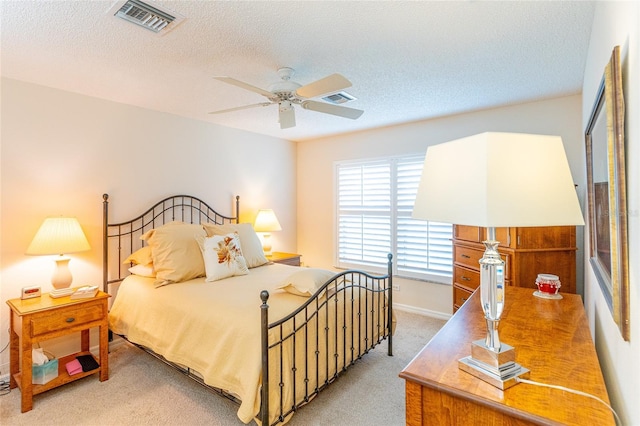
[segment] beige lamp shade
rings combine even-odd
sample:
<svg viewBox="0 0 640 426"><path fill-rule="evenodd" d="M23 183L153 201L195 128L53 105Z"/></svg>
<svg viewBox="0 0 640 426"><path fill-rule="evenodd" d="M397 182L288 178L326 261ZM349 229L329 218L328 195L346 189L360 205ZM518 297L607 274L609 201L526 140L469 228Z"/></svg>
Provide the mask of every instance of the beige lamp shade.
<svg viewBox="0 0 640 426"><path fill-rule="evenodd" d="M25 254L32 255L42 255L65 254L89 250L90 246L77 219L69 217L46 218L28 248Z"/></svg>
<svg viewBox="0 0 640 426"><path fill-rule="evenodd" d="M557 136L488 132L429 147L426 154L423 171L412 214L412 218L463 225L486 227L517 227L585 225L561 138Z"/></svg>
<svg viewBox="0 0 640 426"><path fill-rule="evenodd" d="M273 210L271 209L262 209L259 210L254 223L254 231L263 233L263 250L266 256L272 256L272 246L270 236L270 232L283 230Z"/></svg>
<svg viewBox="0 0 640 426"><path fill-rule="evenodd" d="M257 232L264 232L281 231L282 229L280 224L273 210L271 209L263 209L259 210L254 223L254 230Z"/></svg>
<svg viewBox="0 0 640 426"><path fill-rule="evenodd" d="M52 284L56 289L60 289L69 287L72 281L72 276L68 266L69 258L62 256L65 254L89 250L90 246L82 229L76 218L62 217L47 218L40 227L25 254L32 255L60 255L56 260L56 269L52 278Z"/></svg>

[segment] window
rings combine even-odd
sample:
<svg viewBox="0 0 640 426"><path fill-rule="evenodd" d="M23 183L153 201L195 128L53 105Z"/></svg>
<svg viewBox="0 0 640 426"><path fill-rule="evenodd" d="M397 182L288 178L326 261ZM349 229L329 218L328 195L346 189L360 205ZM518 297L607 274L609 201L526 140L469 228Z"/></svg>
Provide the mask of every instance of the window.
<svg viewBox="0 0 640 426"><path fill-rule="evenodd" d="M392 252L394 260L394 275L451 284L452 271L452 224L411 219L411 215L423 167L424 154L363 161L340 162L336 164L337 223L337 267L366 269L378 272L386 272L387 254Z"/></svg>

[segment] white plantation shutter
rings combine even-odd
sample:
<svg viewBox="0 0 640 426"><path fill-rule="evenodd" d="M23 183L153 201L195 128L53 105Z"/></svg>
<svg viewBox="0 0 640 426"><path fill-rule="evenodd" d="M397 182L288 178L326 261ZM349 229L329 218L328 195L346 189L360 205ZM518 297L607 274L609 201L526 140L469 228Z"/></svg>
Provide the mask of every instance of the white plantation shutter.
<svg viewBox="0 0 640 426"><path fill-rule="evenodd" d="M388 253L394 254L394 275L446 283L451 283L452 267L452 228L451 224L413 220L411 215L423 166L424 155L357 162L345 162L336 164L337 200L337 266L343 268L356 268L382 272L386 271Z"/></svg>
<svg viewBox="0 0 640 426"><path fill-rule="evenodd" d="M338 222L338 249L339 265L344 266L350 264L378 266L386 264L387 255L391 250L391 209L392 205L391 192L391 170L389 162L373 162L366 164L351 164L338 167L338 203L339 207Z"/></svg>

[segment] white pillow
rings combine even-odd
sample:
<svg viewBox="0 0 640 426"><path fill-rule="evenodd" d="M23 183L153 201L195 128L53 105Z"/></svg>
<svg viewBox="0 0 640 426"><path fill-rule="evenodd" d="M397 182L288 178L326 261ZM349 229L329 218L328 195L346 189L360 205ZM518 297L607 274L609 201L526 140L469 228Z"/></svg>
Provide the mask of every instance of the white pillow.
<svg viewBox="0 0 640 426"><path fill-rule="evenodd" d="M304 268L299 271L291 275L287 278L279 285L275 288L284 290L287 292L300 296L309 297L313 295L319 288L336 274L335 272L327 270L315 268Z"/></svg>
<svg viewBox="0 0 640 426"><path fill-rule="evenodd" d="M248 267L242 253L241 245L238 233L234 232L226 235L215 235L211 237L198 237L197 239L201 249L204 261L206 273L206 281L215 281L232 276L249 274Z"/></svg>
<svg viewBox="0 0 640 426"><path fill-rule="evenodd" d="M257 267L269 263L264 253L261 241L250 223L232 224L217 225L209 223L204 223L203 227L208 237L215 235L225 235L234 232L238 232L243 254L249 268Z"/></svg>
<svg viewBox="0 0 640 426"><path fill-rule="evenodd" d="M144 277L154 278L156 277L156 273L152 265L149 266L145 265L138 264L133 266L128 269L130 273L136 275Z"/></svg>

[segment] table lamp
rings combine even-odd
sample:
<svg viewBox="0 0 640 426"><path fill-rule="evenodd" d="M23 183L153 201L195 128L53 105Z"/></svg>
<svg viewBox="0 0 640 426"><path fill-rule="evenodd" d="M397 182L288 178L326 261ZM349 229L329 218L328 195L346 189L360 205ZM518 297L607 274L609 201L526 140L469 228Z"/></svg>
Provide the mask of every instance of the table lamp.
<svg viewBox="0 0 640 426"><path fill-rule="evenodd" d="M499 242L495 240L495 227L524 227L585 225L561 138L557 136L488 132L432 146L427 149L423 170L412 214L412 218L463 225L483 227L487 229L484 254L480 261L480 282L481 302L487 325L486 338L471 343L471 355L459 360L459 368L503 390L518 383L517 377L527 378L529 371L515 362L515 349L499 341L498 326L504 305L504 263L497 249Z"/></svg>
<svg viewBox="0 0 640 426"><path fill-rule="evenodd" d="M60 255L55 259L56 267L51 281L54 288L51 294L54 298L70 294L74 291L69 288L72 282L72 276L68 266L70 259L63 254L66 254L89 250L90 246L77 219L68 217L58 217L54 218L47 218L40 227L28 248L26 252L27 255Z"/></svg>
<svg viewBox="0 0 640 426"><path fill-rule="evenodd" d="M272 247L270 239L270 233L274 231L278 231L282 230L281 226L273 210L271 209L263 209L259 210L254 223L254 231L263 233L263 250L266 256L272 256Z"/></svg>

